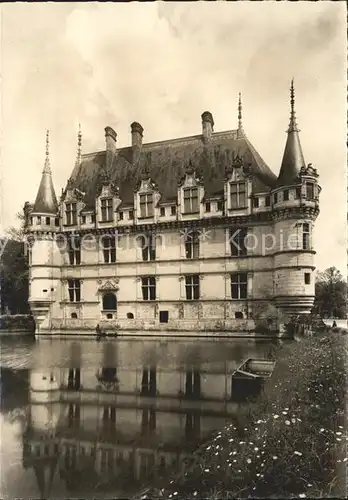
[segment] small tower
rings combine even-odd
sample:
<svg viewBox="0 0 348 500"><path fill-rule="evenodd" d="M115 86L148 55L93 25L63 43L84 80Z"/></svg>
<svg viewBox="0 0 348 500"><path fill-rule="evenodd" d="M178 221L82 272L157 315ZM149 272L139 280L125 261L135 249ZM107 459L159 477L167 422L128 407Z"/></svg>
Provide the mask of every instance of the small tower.
<svg viewBox="0 0 348 500"><path fill-rule="evenodd" d="M41 180L35 202L29 216L29 223L26 229L31 242L30 283L30 295L29 299L31 310L36 322L36 328L37 332L44 320L49 320L48 315L50 304L54 301L53 296L56 292L59 280L59 274L56 266L60 264L60 254L55 239L55 234L59 229L59 219L57 199L53 185L52 176L49 159L49 133L47 130L46 137L46 150L44 166Z"/></svg>
<svg viewBox="0 0 348 500"><path fill-rule="evenodd" d="M318 177L317 171L310 164L306 167L299 136L299 130L296 122L295 109L295 98L294 83L292 79L290 91L290 122L287 134L287 139L276 187L272 191L272 214L274 222L275 247L274 252L274 289L275 301L280 314L281 322L285 322L293 315L310 313L313 306L315 293L314 258L314 252L312 238L314 222L319 214L319 198L320 188L317 181Z"/></svg>

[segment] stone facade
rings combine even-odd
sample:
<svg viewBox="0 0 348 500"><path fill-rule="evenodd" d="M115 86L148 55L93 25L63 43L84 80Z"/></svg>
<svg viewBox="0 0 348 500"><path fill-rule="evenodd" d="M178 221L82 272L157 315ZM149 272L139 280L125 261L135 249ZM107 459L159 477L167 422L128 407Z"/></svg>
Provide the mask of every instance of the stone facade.
<svg viewBox="0 0 348 500"><path fill-rule="evenodd" d="M211 113L202 114L202 135L150 144L142 144L142 126L132 123L132 147L118 150L116 146L117 133L107 126L105 152L78 156L75 168L59 203L52 194L44 204L41 197L52 188L47 157L38 197L31 210L26 204L27 232L31 239L30 282L30 300L39 333L86 332L94 333L97 323L108 331L133 332L169 332L240 334L254 331L259 322L267 320L272 329L275 316L310 312L314 300L313 225L319 211L319 192L316 169L297 160L302 156L292 154L291 147L300 147L291 135L298 132L291 121L279 180L269 169L248 141L239 121L238 131L214 133ZM294 172L283 171L291 165Z"/></svg>

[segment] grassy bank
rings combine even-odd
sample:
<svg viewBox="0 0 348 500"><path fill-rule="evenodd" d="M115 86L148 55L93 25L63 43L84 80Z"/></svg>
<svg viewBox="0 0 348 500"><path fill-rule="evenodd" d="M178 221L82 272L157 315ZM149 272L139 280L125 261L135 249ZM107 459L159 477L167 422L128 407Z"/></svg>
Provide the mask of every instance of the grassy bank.
<svg viewBox="0 0 348 500"><path fill-rule="evenodd" d="M348 336L332 332L317 337L303 338L300 342L284 345L279 351L275 370L271 379L266 382L263 393L255 406L246 410L239 420L239 425L229 425L216 435L195 455L190 464L183 465L180 474L164 480L146 493L147 498L187 499L192 498L241 498L252 497L266 498L345 497L345 474L347 463L348 436L344 418L346 382L346 363Z"/></svg>

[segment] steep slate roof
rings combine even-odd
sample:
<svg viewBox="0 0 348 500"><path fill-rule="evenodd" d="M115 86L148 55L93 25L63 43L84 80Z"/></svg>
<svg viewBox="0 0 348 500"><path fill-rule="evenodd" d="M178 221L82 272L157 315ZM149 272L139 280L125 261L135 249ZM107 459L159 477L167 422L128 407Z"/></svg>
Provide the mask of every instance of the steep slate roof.
<svg viewBox="0 0 348 500"><path fill-rule="evenodd" d="M143 172L148 168L151 178L157 185L162 196L161 201L176 200L178 183L185 174L185 169L190 162L197 172L203 179L206 196L222 195L225 175L225 166L231 163L234 157L238 156L243 158L245 165L250 165L253 178L253 186L254 192L261 192L268 191L275 186L277 177L269 168L246 137L243 132L235 130L225 132L213 133L210 141L206 144L201 135L146 144L142 145L140 156L136 164L132 164L132 147L127 147L118 149L110 170L107 174L111 182L118 186L122 204L133 204L134 190L141 178ZM81 164L75 166L69 181L69 186L85 192L86 209L93 208L98 187L106 167L106 152L101 152L83 155Z"/></svg>
<svg viewBox="0 0 348 500"><path fill-rule="evenodd" d="M47 130L46 139L46 154L44 167L40 184L39 188L33 208L31 213L48 214L56 214L58 210L58 205L52 179L52 175L49 162L49 151L48 147L49 143L49 134Z"/></svg>
<svg viewBox="0 0 348 500"><path fill-rule="evenodd" d="M296 121L295 106L294 82L292 79L290 91L290 102L291 106L290 121L288 129L288 134L283 157L280 171L277 182L277 186L288 186L295 183L301 168L306 166L299 137L299 130Z"/></svg>

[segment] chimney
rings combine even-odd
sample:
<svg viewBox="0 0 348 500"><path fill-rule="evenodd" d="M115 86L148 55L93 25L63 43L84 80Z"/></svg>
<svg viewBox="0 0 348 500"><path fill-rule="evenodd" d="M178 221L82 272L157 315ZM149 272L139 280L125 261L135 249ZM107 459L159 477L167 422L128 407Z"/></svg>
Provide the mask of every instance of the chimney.
<svg viewBox="0 0 348 500"><path fill-rule="evenodd" d="M143 127L137 122L133 122L131 125L132 147L132 155L133 163L137 162L141 151L143 134Z"/></svg>
<svg viewBox="0 0 348 500"><path fill-rule="evenodd" d="M208 111L206 111L201 114L202 119L202 131L204 142L210 141L212 133L214 131L213 126L214 128L214 122L212 114Z"/></svg>
<svg viewBox="0 0 348 500"><path fill-rule="evenodd" d="M106 160L106 165L107 169L110 169L112 165L114 158L116 154L116 148L117 134L111 127L107 126L105 129L105 138Z"/></svg>

